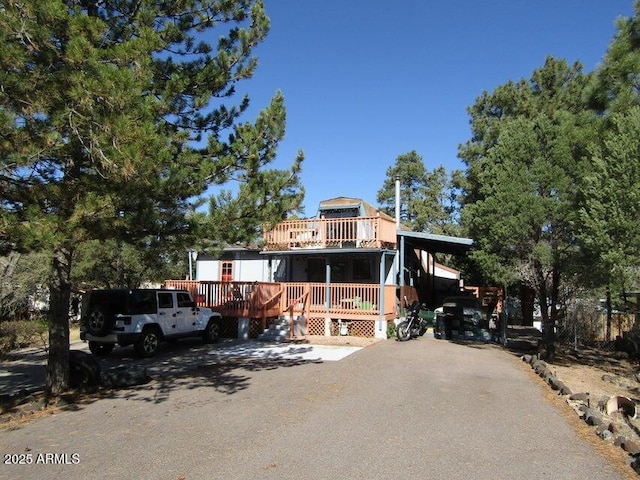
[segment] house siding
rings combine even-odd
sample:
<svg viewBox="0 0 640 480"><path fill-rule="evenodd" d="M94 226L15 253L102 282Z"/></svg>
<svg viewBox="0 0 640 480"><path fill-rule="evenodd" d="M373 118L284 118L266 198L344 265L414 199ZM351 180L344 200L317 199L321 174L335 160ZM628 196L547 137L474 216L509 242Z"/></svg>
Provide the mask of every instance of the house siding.
<svg viewBox="0 0 640 480"><path fill-rule="evenodd" d="M222 262L229 261L233 262L232 281L245 282L271 282L273 279L269 277L275 275L270 271L277 272L280 260L274 260L271 264L271 270L269 267L269 259L262 256L258 252L235 250L233 251L225 251L220 258L216 258L204 255L199 256L196 262L196 280L207 281L221 281L221 266Z"/></svg>
<svg viewBox="0 0 640 480"><path fill-rule="evenodd" d="M220 279L220 260L209 260L205 261L197 260L196 263L196 280L207 280L212 281Z"/></svg>

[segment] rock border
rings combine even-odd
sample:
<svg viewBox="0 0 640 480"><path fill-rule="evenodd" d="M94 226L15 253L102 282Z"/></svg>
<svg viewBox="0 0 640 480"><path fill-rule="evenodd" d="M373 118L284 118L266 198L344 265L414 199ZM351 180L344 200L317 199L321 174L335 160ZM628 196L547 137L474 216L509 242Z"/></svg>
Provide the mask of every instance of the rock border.
<svg viewBox="0 0 640 480"><path fill-rule="evenodd" d="M640 475L640 440L637 430L631 424L623 411L617 411L607 415L606 406L609 398L592 399L588 392L579 392L575 393L561 380L557 377L556 373L548 363L540 359L537 355L525 354L520 359L529 364L536 374L544 380L552 390L557 391L559 395L565 397L567 402L587 425L594 427L594 433L603 440L621 448L629 455L629 465Z"/></svg>

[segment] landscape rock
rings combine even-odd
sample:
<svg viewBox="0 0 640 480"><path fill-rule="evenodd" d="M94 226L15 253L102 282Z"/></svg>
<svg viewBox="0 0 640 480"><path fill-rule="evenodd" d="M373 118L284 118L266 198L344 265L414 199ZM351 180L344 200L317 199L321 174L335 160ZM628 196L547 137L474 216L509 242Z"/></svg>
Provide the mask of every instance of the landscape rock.
<svg viewBox="0 0 640 480"><path fill-rule="evenodd" d="M601 435L600 435L603 440L608 441L612 441L613 437L613 434L607 430L604 430Z"/></svg>
<svg viewBox="0 0 640 480"><path fill-rule="evenodd" d="M547 382L550 386L552 390L556 391L559 390L558 384L559 380L553 375L549 375L545 377L545 378Z"/></svg>
<svg viewBox="0 0 640 480"><path fill-rule="evenodd" d="M542 376L547 368L548 368L548 364L545 361L541 360L537 360L532 363L532 366L534 370L538 375Z"/></svg>
<svg viewBox="0 0 640 480"><path fill-rule="evenodd" d="M598 427L597 426L596 432L598 436L607 441L613 441L614 437L614 434L608 429L610 428L606 428L605 429L606 425L602 425Z"/></svg>
<svg viewBox="0 0 640 480"><path fill-rule="evenodd" d="M552 390L558 391L560 395L568 395L567 402L587 424L595 427L595 432L600 438L621 448L631 456L630 465L636 472L640 473L640 431L633 423L636 416L635 401L627 397L601 397L593 400L589 392L574 392L557 376L548 363L532 355L522 355L522 360L528 363L538 376L542 377ZM620 360L626 358L622 355L617 357L613 360L601 358L575 351L572 356L583 364L592 365L607 363L614 365L621 364ZM618 386L630 389L634 382L640 382L640 371L630 378L621 379L614 375L604 373L602 380ZM592 409L591 405L598 405Z"/></svg>
<svg viewBox="0 0 640 480"><path fill-rule="evenodd" d="M629 465L636 473L640 473L640 458L631 458Z"/></svg>
<svg viewBox="0 0 640 480"><path fill-rule="evenodd" d="M580 392L578 393L574 393L570 395L569 399L575 401L581 401L587 403L589 400L589 393L584 392Z"/></svg>
<svg viewBox="0 0 640 480"><path fill-rule="evenodd" d="M523 361L529 364L532 364L535 359L535 357L534 356L529 354L525 354L522 358Z"/></svg>
<svg viewBox="0 0 640 480"><path fill-rule="evenodd" d="M560 395L571 395L571 389L565 385L563 381L559 380L556 376L550 376L547 380L549 384L554 391L558 391Z"/></svg>
<svg viewBox="0 0 640 480"><path fill-rule="evenodd" d="M602 396L598 398L596 404L600 410L606 412L606 405L609 400L610 397L602 397Z"/></svg>
<svg viewBox="0 0 640 480"><path fill-rule="evenodd" d="M621 430L620 425L615 422L611 422L609 425L609 430L612 434L616 435L620 435L621 434Z"/></svg>
<svg viewBox="0 0 640 480"><path fill-rule="evenodd" d="M99 361L92 355L86 352L78 350L71 350L69 353L69 378L70 386L75 389L84 389L82 390L97 388L100 383L100 377L101 369Z"/></svg>
<svg viewBox="0 0 640 480"><path fill-rule="evenodd" d="M124 366L112 369L102 375L101 383L106 388L119 388L140 385L148 383L151 379L147 372L146 368L141 366Z"/></svg>
<svg viewBox="0 0 640 480"><path fill-rule="evenodd" d="M559 384L560 386L559 391L561 395L572 395L572 392L570 388L562 382L560 380Z"/></svg>
<svg viewBox="0 0 640 480"><path fill-rule="evenodd" d="M612 357L619 360L625 360L629 359L629 355L627 352L621 351L616 351L612 353Z"/></svg>
<svg viewBox="0 0 640 480"><path fill-rule="evenodd" d="M635 455L640 454L640 444L637 442L631 439L625 439L621 446L626 452L632 455Z"/></svg>
<svg viewBox="0 0 640 480"><path fill-rule="evenodd" d="M603 425L604 423L603 417L601 413L596 410L587 407L585 414L585 421L588 425L597 426ZM608 428L608 423L607 426Z"/></svg>

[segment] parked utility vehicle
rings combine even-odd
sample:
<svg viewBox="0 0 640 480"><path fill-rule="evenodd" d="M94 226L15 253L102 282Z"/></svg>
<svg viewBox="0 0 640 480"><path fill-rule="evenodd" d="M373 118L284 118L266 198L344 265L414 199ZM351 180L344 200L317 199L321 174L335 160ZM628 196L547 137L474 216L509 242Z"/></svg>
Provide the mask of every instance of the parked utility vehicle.
<svg viewBox="0 0 640 480"><path fill-rule="evenodd" d="M90 351L95 355L101 356L109 354L117 343L121 346L133 345L137 355L141 357L150 357L155 354L161 341L170 341L185 337L201 336L204 342L210 343L218 340L221 315L208 308L198 307L188 291L165 289L110 289L108 290L92 290L83 296L81 311L81 339L88 342Z"/></svg>

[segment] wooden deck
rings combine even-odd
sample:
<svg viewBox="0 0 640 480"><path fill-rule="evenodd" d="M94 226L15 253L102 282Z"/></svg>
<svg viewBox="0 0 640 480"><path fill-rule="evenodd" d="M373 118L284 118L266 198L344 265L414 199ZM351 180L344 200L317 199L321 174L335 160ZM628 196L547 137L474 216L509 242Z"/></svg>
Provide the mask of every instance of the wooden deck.
<svg viewBox="0 0 640 480"><path fill-rule="evenodd" d="M300 249L353 248L371 249L396 248L396 223L381 217L355 217L348 218L287 220L279 223L272 229L264 232L265 250L270 251L284 251Z"/></svg>
<svg viewBox="0 0 640 480"><path fill-rule="evenodd" d="M345 320L380 320L381 316L387 321L395 318L395 300L396 288L392 285L384 286L384 312L380 311L381 300L380 295L380 286L376 284L332 284L328 286L324 283L288 282L271 283L261 282L235 282L168 280L164 282L166 288L184 289L190 291L198 306L204 306L220 313L223 317L272 318L286 313L303 314L308 318L333 318Z"/></svg>

